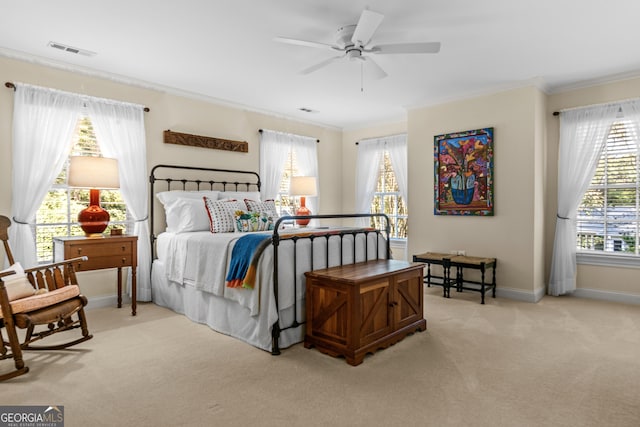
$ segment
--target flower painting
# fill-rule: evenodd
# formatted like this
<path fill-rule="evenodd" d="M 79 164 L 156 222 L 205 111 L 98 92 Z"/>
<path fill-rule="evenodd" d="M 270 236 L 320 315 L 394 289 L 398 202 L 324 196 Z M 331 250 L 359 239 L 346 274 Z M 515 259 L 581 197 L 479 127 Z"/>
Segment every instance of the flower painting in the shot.
<path fill-rule="evenodd" d="M 434 136 L 434 215 L 471 215 L 492 216 L 494 211 L 493 196 L 493 128 L 481 129 Z"/>

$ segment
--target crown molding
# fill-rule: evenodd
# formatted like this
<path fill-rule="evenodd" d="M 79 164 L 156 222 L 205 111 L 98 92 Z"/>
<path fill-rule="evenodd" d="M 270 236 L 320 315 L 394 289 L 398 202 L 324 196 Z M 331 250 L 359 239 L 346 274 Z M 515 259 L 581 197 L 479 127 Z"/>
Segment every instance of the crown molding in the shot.
<path fill-rule="evenodd" d="M 25 53 L 2 47 L 0 47 L 0 56 L 37 65 L 56 69 L 72 73 L 98 78 L 112 82 L 168 94 L 205 102 L 216 105 L 257 113 L 276 118 L 319 127 L 332 130 L 343 131 L 341 127 L 311 120 L 306 120 L 299 118 L 226 100 L 210 96 L 179 89 L 172 87 L 154 83 L 117 74 L 100 71 L 90 68 Z"/>
<path fill-rule="evenodd" d="M 548 94 L 556 94 L 568 92 L 575 90 L 581 89 L 629 80 L 633 79 L 640 78 L 640 70 L 636 70 L 628 72 L 613 74 L 597 78 L 584 80 L 567 84 L 552 86 Z"/>
<path fill-rule="evenodd" d="M 456 95 L 437 98 L 424 103 L 405 106 L 406 110 L 413 110 L 423 108 L 432 107 L 449 103 L 467 100 L 513 90 L 530 87 L 534 87 L 547 95 L 549 92 L 549 86 L 542 77 L 533 77 L 533 78 L 521 81 L 495 85 L 485 88 Z"/>

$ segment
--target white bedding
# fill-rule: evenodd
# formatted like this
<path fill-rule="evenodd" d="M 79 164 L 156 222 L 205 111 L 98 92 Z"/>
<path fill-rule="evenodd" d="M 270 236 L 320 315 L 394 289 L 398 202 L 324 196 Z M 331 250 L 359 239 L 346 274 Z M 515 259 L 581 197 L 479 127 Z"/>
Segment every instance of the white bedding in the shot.
<path fill-rule="evenodd" d="M 158 259 L 154 261 L 152 269 L 153 302 L 184 314 L 194 321 L 207 324 L 215 330 L 233 336 L 265 350 L 271 350 L 271 327 L 279 318 L 281 326 L 289 325 L 296 311 L 298 320 L 304 320 L 304 295 L 305 283 L 304 272 L 340 264 L 340 237 L 332 236 L 329 240 L 329 264 L 326 260 L 326 237 L 316 237 L 313 242 L 313 266 L 311 259 L 311 242 L 305 238 L 297 241 L 297 253 L 294 258 L 293 241 L 287 239 L 281 240 L 278 252 L 279 285 L 278 312 L 274 296 L 273 275 L 273 247 L 269 246 L 264 252 L 258 264 L 258 273 L 255 289 L 231 288 L 225 287 L 225 279 L 234 243 L 245 233 L 224 233 L 194 232 L 177 234 L 165 232 L 158 236 L 157 245 Z M 304 339 L 304 327 L 282 331 L 280 347 L 285 348 Z M 370 234 L 367 247 L 370 259 L 384 256 L 385 244 L 382 237 L 376 254 L 375 234 Z M 342 249 L 343 264 L 353 263 L 353 236 L 345 236 Z M 364 246 L 364 235 L 357 235 L 356 262 L 365 261 Z M 297 266 L 295 283 L 293 261 L 295 257 Z M 270 236 L 273 232 L 264 232 Z"/>
<path fill-rule="evenodd" d="M 225 286 L 226 273 L 231 259 L 231 255 L 234 244 L 244 234 L 240 233 L 213 233 L 206 231 L 175 234 L 171 233 L 163 233 L 158 237 L 159 247 L 159 259 L 165 261 L 165 271 L 167 279 L 171 282 L 179 284 L 189 284 L 198 290 L 238 302 L 242 306 L 250 309 L 252 315 L 256 315 L 259 308 L 258 292 L 240 288 L 229 288 Z M 260 234 L 270 235 L 272 233 L 268 232 Z"/>

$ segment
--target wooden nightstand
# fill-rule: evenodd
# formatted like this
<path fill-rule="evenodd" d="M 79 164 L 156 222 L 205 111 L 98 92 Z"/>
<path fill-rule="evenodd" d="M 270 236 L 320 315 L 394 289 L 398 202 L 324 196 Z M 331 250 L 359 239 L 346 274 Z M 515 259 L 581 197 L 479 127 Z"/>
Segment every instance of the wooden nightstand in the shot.
<path fill-rule="evenodd" d="M 122 267 L 131 267 L 132 275 L 132 315 L 136 316 L 136 278 L 137 256 L 137 236 L 127 235 L 119 236 L 87 237 L 54 237 L 54 260 L 57 261 L 82 256 L 87 256 L 89 260 L 75 264 L 77 272 L 113 268 L 117 268 L 118 280 L 117 284 L 118 295 L 117 304 L 120 309 L 122 305 Z"/>

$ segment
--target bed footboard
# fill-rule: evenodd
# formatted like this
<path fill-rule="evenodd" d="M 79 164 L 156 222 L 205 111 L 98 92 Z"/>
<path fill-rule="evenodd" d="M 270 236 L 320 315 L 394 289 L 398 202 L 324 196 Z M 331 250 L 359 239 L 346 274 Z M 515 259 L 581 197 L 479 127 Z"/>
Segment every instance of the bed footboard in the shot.
<path fill-rule="evenodd" d="M 337 236 L 340 240 L 339 246 L 340 250 L 340 265 L 343 265 L 343 258 L 342 249 L 344 245 L 344 239 L 349 235 L 353 240 L 353 254 L 352 258 L 355 263 L 357 250 L 356 239 L 358 235 L 364 235 L 364 251 L 365 261 L 382 258 L 387 259 L 391 258 L 390 245 L 390 225 L 389 218 L 384 214 L 337 214 L 333 215 L 285 216 L 278 219 L 272 236 L 273 254 L 273 282 L 275 302 L 279 312 L 280 305 L 279 292 L 279 286 L 289 286 L 279 282 L 278 251 L 279 246 L 284 237 L 280 231 L 283 223 L 291 222 L 297 219 L 331 219 L 378 218 L 382 223 L 382 228 L 346 228 L 342 230 L 323 233 L 321 229 L 311 229 L 315 232 L 291 236 L 286 238 L 293 241 L 294 249 L 293 270 L 294 283 L 290 284 L 294 289 L 293 308 L 294 318 L 289 324 L 283 325 L 280 317 L 272 326 L 272 355 L 280 355 L 279 337 L 282 331 L 293 328 L 297 328 L 306 323 L 306 319 L 299 319 L 297 304 L 303 288 L 303 284 L 298 282 L 297 262 L 296 258 L 300 255 L 298 249 L 298 242 L 302 240 L 311 240 L 309 259 L 312 271 L 314 267 L 313 240 L 318 239 L 326 239 L 326 251 L 324 255 L 325 265 L 329 264 L 329 239 Z M 372 232 L 375 236 L 375 258 L 369 258 L 369 236 Z M 384 239 L 384 248 L 379 248 L 381 235 Z"/>

